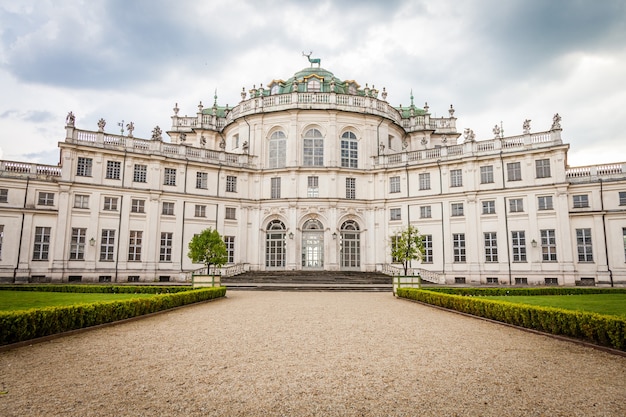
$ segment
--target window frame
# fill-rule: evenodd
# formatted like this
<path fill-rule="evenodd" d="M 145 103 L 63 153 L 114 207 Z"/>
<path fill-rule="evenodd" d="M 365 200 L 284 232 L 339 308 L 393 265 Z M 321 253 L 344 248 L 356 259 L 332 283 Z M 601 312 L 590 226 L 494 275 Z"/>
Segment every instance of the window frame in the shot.
<path fill-rule="evenodd" d="M 494 178 L 493 165 L 486 165 L 480 167 L 480 178 L 481 184 L 487 184 L 494 183 Z"/>
<path fill-rule="evenodd" d="M 579 263 L 590 263 L 594 262 L 593 257 L 593 244 L 592 239 L 591 228 L 581 228 L 576 230 L 577 256 Z"/>
<path fill-rule="evenodd" d="M 419 183 L 419 190 L 430 190 L 431 188 L 431 182 L 430 173 L 421 173 L 418 175 Z"/>
<path fill-rule="evenodd" d="M 401 208 L 390 208 L 390 221 L 397 221 L 402 220 L 402 217 L 401 212 L 402 214 Z"/>
<path fill-rule="evenodd" d="M 553 197 L 552 195 L 549 195 L 545 196 L 538 196 L 537 199 L 537 210 L 539 211 L 554 210 Z"/>
<path fill-rule="evenodd" d="M 453 259 L 454 263 L 465 263 L 467 254 L 466 251 L 466 246 L 465 233 L 454 233 L 452 238 L 453 246 Z"/>
<path fill-rule="evenodd" d="M 540 229 L 540 235 L 542 254 L 542 262 L 557 262 L 557 257 L 556 238 L 555 229 Z"/>
<path fill-rule="evenodd" d="M 177 169 L 175 168 L 168 167 L 164 167 L 164 174 L 163 185 L 168 186 L 176 186 L 176 179 Z"/>
<path fill-rule="evenodd" d="M 235 193 L 237 192 L 237 176 L 230 175 L 226 175 L 226 192 L 230 192 Z"/>
<path fill-rule="evenodd" d="M 105 177 L 107 179 L 116 180 L 120 180 L 121 176 L 121 162 L 119 161 L 115 161 L 107 160 L 106 170 Z"/>
<path fill-rule="evenodd" d="M 106 262 L 114 261 L 115 241 L 115 234 L 116 230 L 112 229 L 102 229 L 101 234 L 100 247 L 99 260 Z"/>
<path fill-rule="evenodd" d="M 450 209 L 451 207 L 450 216 L 453 217 L 463 217 L 464 215 L 464 205 L 461 201 L 461 203 L 451 203 Z"/>
<path fill-rule="evenodd" d="M 133 182 L 143 183 L 147 183 L 147 165 L 141 164 L 134 164 L 133 173 Z"/>
<path fill-rule="evenodd" d="M 541 159 L 535 160 L 536 176 L 536 178 L 551 178 L 551 173 L 550 160 L 551 159 L 547 158 L 545 159 Z"/>
<path fill-rule="evenodd" d="M 485 261 L 487 263 L 497 263 L 498 261 L 497 235 L 497 232 L 484 232 L 484 239 Z"/>
<path fill-rule="evenodd" d="M 450 172 L 450 186 L 451 188 L 456 187 L 462 187 L 463 185 L 463 180 L 462 169 L 451 169 Z"/>
<path fill-rule="evenodd" d="M 496 214 L 496 207 L 495 200 L 483 200 L 481 203 L 482 208 L 482 212 L 480 212 L 484 215 L 487 215 Z"/>
<path fill-rule="evenodd" d="M 388 180 L 390 180 L 389 185 L 390 183 L 390 193 L 400 193 L 401 191 L 401 185 L 400 176 L 393 176 Z"/>
<path fill-rule="evenodd" d="M 527 262 L 527 251 L 526 244 L 525 231 L 511 231 L 511 238 L 512 258 L 512 262 L 518 263 L 522 263 Z"/>
<path fill-rule="evenodd" d="M 281 197 L 281 177 L 273 177 L 271 178 L 270 179 L 270 189 L 271 187 L 270 198 L 273 199 L 280 199 Z"/>
<path fill-rule="evenodd" d="M 76 176 L 87 177 L 91 177 L 93 169 L 93 159 L 86 157 L 78 157 L 77 159 L 76 172 Z"/>
<path fill-rule="evenodd" d="M 431 205 L 427 205 L 423 206 L 420 206 L 420 218 L 432 218 L 432 209 Z"/>
<path fill-rule="evenodd" d="M 589 202 L 589 195 L 587 194 L 578 194 L 576 195 L 572 195 L 572 207 L 575 208 L 588 208 L 590 207 Z"/>
<path fill-rule="evenodd" d="M 348 168 L 358 168 L 358 141 L 356 135 L 351 131 L 347 131 L 342 134 L 341 139 L 340 145 L 341 163 L 341 167 Z"/>
<path fill-rule="evenodd" d="M 508 199 L 509 205 L 509 213 L 523 213 L 524 211 L 524 202 L 523 198 L 510 198 Z"/>
<path fill-rule="evenodd" d="M 507 181 L 510 182 L 517 181 L 521 181 L 522 179 L 521 162 L 509 162 L 511 163 L 507 163 Z"/>
<path fill-rule="evenodd" d="M 356 199 L 356 178 L 351 177 L 347 177 L 345 182 L 346 186 L 346 199 L 350 199 L 352 200 Z"/>

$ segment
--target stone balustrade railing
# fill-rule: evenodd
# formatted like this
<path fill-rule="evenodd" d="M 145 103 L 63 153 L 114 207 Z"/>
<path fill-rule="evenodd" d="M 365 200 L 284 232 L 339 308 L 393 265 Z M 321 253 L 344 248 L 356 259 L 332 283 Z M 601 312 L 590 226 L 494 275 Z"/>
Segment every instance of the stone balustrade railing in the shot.
<path fill-rule="evenodd" d="M 569 182 L 583 182 L 597 180 L 600 176 L 604 179 L 611 179 L 626 178 L 626 162 L 622 163 L 588 166 L 574 167 L 568 167 L 566 170 L 566 177 Z"/>
<path fill-rule="evenodd" d="M 517 136 L 481 141 L 472 141 L 448 146 L 383 155 L 374 156 L 374 165 L 377 167 L 383 167 L 433 161 L 441 159 L 456 158 L 484 154 L 523 150 L 524 149 L 558 145 L 562 144 L 560 130 L 549 131 Z"/>
<path fill-rule="evenodd" d="M 100 132 L 86 131 L 67 127 L 67 135 L 65 142 L 75 144 L 87 144 L 90 146 L 131 151 L 137 153 L 143 153 L 153 155 L 160 155 L 172 158 L 195 160 L 201 162 L 209 162 L 238 167 L 246 167 L 250 166 L 253 159 L 249 154 L 237 154 L 165 142 L 158 140 L 149 140 Z"/>
<path fill-rule="evenodd" d="M 431 118 L 429 114 L 403 119 L 399 111 L 385 101 L 372 97 L 320 92 L 302 93 L 293 93 L 251 98 L 242 102 L 228 111 L 225 117 L 217 117 L 217 111 L 210 115 L 200 113 L 196 116 L 181 116 L 173 115 L 172 131 L 187 131 L 191 129 L 200 127 L 204 129 L 220 130 L 225 126 L 237 119 L 248 115 L 286 110 L 293 108 L 320 109 L 334 109 L 379 115 L 391 120 L 409 131 L 415 131 L 427 129 L 433 129 L 440 133 L 456 133 L 456 118 Z"/>
<path fill-rule="evenodd" d="M 61 177 L 61 167 L 59 166 L 45 165 L 33 163 L 8 161 L 0 161 L 0 175 L 9 176 L 13 174 L 20 175 L 26 175 L 50 177 Z"/>

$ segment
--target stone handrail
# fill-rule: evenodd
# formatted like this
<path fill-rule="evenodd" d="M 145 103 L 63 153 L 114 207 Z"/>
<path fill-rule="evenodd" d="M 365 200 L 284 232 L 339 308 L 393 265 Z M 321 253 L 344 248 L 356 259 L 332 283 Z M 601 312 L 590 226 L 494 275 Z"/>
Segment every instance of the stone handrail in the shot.
<path fill-rule="evenodd" d="M 181 117 L 177 115 L 173 116 L 172 131 L 187 131 L 198 127 L 220 131 L 227 125 L 239 118 L 259 113 L 287 110 L 293 108 L 320 109 L 334 109 L 379 115 L 391 120 L 409 131 L 415 131 L 427 129 L 434 129 L 441 133 L 456 133 L 456 118 L 430 118 L 430 114 L 410 117 L 403 119 L 399 111 L 388 103 L 375 97 L 323 92 L 294 92 L 290 93 L 251 98 L 242 101 L 232 109 L 228 109 L 224 117 L 217 117 L 215 111 L 213 115 L 199 113 L 195 116 L 189 116 Z"/>
<path fill-rule="evenodd" d="M 239 263 L 237 264 L 227 265 L 220 268 L 212 267 L 211 266 L 210 271 L 205 267 L 192 271 L 188 273 L 190 277 L 194 275 L 218 275 L 222 277 L 228 277 L 238 275 L 246 272 L 248 267 L 247 264 Z"/>
<path fill-rule="evenodd" d="M 66 143 L 80 144 L 111 149 L 127 150 L 137 153 L 144 153 L 152 155 L 160 155 L 172 158 L 195 160 L 199 162 L 209 162 L 238 167 L 247 167 L 252 166 L 253 157 L 247 154 L 230 153 L 202 148 L 193 147 L 184 145 L 165 142 L 158 140 L 150 140 L 98 132 L 87 131 L 71 128 L 67 128 L 67 132 Z"/>
<path fill-rule="evenodd" d="M 31 174 L 41 176 L 61 177 L 61 167 L 50 165 L 44 165 L 33 163 L 6 161 L 0 161 L 0 173 L 14 174 Z"/>
<path fill-rule="evenodd" d="M 431 271 L 420 268 L 408 268 L 406 276 L 404 273 L 404 269 L 400 267 L 390 264 L 383 264 L 381 267 L 381 272 L 388 275 L 395 276 L 399 276 L 414 277 L 420 276 L 424 280 L 434 283 L 441 284 L 445 284 L 445 277 L 436 272 Z"/>
<path fill-rule="evenodd" d="M 562 144 L 560 130 L 552 130 L 554 131 L 541 132 L 518 136 L 494 139 L 482 141 L 470 141 L 460 144 L 456 144 L 434 148 L 375 156 L 374 161 L 375 166 L 381 167 L 385 167 L 397 165 L 402 165 L 424 161 L 434 161 L 439 159 L 456 158 L 464 156 L 474 156 L 480 154 L 486 154 L 513 151 L 517 151 L 530 148 L 537 148 Z"/>
<path fill-rule="evenodd" d="M 610 178 L 622 178 L 626 177 L 626 162 L 621 163 L 576 167 L 568 167 L 566 170 L 566 179 L 571 182 L 595 180 L 599 177 Z"/>

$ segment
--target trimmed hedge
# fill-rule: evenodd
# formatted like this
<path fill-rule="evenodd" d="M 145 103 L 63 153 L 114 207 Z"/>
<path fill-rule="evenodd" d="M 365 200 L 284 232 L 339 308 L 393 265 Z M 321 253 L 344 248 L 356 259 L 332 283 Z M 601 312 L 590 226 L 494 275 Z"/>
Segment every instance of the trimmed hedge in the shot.
<path fill-rule="evenodd" d="M 0 290 L 21 291 L 50 292 L 85 293 L 146 293 L 150 294 L 173 293 L 182 292 L 191 290 L 192 286 L 148 286 L 126 285 L 104 285 L 82 284 L 46 284 L 42 285 L 38 284 L 31 285 L 27 284 L 12 285 L 0 285 Z"/>
<path fill-rule="evenodd" d="M 457 288 L 441 287 L 437 288 L 429 286 L 428 291 L 459 295 L 484 296 L 524 296 L 547 295 L 574 295 L 597 294 L 626 293 L 626 288 L 589 288 L 567 287 L 550 287 L 528 288 L 506 288 L 500 287 L 488 288 Z"/>
<path fill-rule="evenodd" d="M 398 296 L 502 322 L 540 331 L 579 339 L 596 344 L 626 351 L 626 320 L 620 317 L 546 307 L 517 304 L 501 301 L 477 298 L 460 295 L 447 294 L 446 291 L 435 291 L 410 288 L 400 288 L 396 290 Z M 487 295 L 483 292 L 479 295 Z"/>
<path fill-rule="evenodd" d="M 50 307 L 20 311 L 0 312 L 0 346 L 64 332 L 117 321 L 173 308 L 185 305 L 222 297 L 226 294 L 226 287 L 215 287 L 217 288 L 188 289 L 183 292 L 155 295 L 154 297 L 119 301 L 104 302 L 58 307 Z"/>

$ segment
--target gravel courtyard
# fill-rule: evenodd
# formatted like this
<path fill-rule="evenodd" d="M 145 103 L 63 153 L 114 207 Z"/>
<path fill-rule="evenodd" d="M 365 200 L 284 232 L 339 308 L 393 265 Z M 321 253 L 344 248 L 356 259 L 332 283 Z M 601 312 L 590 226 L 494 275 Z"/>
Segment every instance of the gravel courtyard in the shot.
<path fill-rule="evenodd" d="M 184 308 L 147 318 L 86 332 L 0 353 L 0 416 L 431 416 L 626 416 L 626 357 L 620 356 L 394 298 L 390 293 L 276 292 L 229 291 L 225 299 Z"/>

